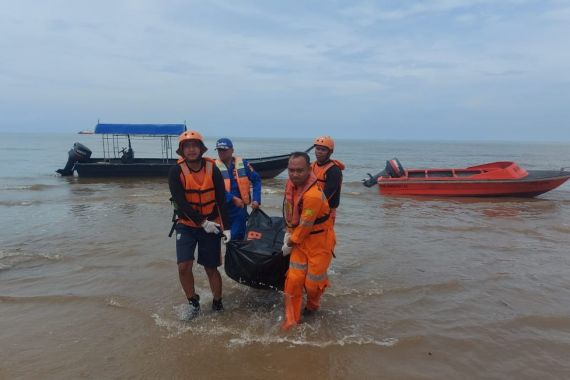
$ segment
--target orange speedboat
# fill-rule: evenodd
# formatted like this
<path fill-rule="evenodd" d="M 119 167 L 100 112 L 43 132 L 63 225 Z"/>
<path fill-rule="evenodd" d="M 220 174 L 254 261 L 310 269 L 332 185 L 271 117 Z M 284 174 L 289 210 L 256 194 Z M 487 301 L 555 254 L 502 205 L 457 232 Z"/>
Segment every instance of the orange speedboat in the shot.
<path fill-rule="evenodd" d="M 387 195 L 415 195 L 467 197 L 498 197 L 502 196 L 521 197 L 533 197 L 554 189 L 570 179 L 570 172 L 562 170 L 526 170 L 513 162 L 495 162 L 464 168 L 405 169 L 397 158 L 388 161 L 383 171 L 363 181 L 364 185 L 368 187 L 378 185 L 380 194 Z"/>

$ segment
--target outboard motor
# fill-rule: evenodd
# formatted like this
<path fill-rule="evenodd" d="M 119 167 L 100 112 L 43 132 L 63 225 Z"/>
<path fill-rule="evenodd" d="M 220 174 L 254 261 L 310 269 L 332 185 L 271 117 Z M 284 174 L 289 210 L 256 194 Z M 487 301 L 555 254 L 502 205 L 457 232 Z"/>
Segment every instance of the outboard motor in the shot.
<path fill-rule="evenodd" d="M 364 186 L 369 187 L 376 185 L 379 177 L 384 176 L 388 176 L 394 178 L 398 178 L 404 175 L 405 171 L 399 160 L 396 157 L 391 160 L 386 161 L 386 165 L 385 169 L 373 176 L 369 173 L 367 173 L 368 177 L 362 180 Z"/>
<path fill-rule="evenodd" d="M 371 187 L 377 184 L 378 178 L 381 176 L 385 176 L 386 174 L 386 170 L 382 170 L 382 171 L 373 176 L 369 173 L 367 173 L 368 177 L 369 178 L 362 179 L 362 182 L 365 187 Z"/>
<path fill-rule="evenodd" d="M 73 146 L 73 147 L 68 153 L 68 160 L 65 167 L 63 169 L 59 169 L 55 171 L 63 176 L 69 176 L 73 175 L 73 168 L 76 162 L 86 162 L 90 159 L 92 152 L 89 148 L 77 142 Z"/>
<path fill-rule="evenodd" d="M 386 166 L 385 170 L 388 175 L 393 178 L 397 178 L 401 177 L 405 174 L 405 170 L 400 162 L 397 158 L 393 158 L 393 159 L 386 161 Z"/>

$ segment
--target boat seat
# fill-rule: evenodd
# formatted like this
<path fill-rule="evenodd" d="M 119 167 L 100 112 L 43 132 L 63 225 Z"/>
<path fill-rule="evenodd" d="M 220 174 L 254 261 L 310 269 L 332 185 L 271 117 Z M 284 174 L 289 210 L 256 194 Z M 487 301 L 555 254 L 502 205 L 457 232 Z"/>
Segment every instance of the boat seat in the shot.
<path fill-rule="evenodd" d="M 389 176 L 393 178 L 397 178 L 401 177 L 405 175 L 405 171 L 402 165 L 398 159 L 397 158 L 393 158 L 393 159 L 386 161 L 386 172 Z"/>
<path fill-rule="evenodd" d="M 442 170 L 434 171 L 430 170 L 429 172 L 428 170 L 428 177 L 440 178 L 447 177 L 453 177 L 453 172 L 450 170 Z"/>

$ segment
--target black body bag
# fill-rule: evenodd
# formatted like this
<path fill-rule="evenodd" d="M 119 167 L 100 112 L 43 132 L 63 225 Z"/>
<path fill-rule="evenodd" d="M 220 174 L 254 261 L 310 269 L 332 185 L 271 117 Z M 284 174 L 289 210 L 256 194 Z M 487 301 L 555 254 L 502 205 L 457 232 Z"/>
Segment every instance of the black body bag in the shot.
<path fill-rule="evenodd" d="M 226 245 L 226 249 L 224 266 L 226 274 L 232 279 L 242 284 L 259 289 L 276 289 L 283 290 L 285 279 L 285 275 L 289 266 L 289 256 L 284 257 L 281 251 L 284 237 L 284 221 L 282 217 L 271 217 L 259 209 L 256 209 L 250 215 L 247 222 L 245 241 L 231 241 Z"/>

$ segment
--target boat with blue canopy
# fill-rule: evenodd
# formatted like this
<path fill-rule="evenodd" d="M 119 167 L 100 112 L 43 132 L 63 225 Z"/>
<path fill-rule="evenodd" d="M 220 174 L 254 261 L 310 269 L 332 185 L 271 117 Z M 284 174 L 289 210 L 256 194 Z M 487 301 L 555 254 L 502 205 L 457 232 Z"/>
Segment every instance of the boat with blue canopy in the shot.
<path fill-rule="evenodd" d="M 177 146 L 177 137 L 183 132 L 187 130 L 186 124 L 120 124 L 98 123 L 93 133 L 102 137 L 103 157 L 91 158 L 92 150 L 77 141 L 68 153 L 68 161 L 65 167 L 56 171 L 63 176 L 72 176 L 75 172 L 81 177 L 167 177 L 171 166 L 176 164 L 178 158 L 175 153 Z M 255 170 L 263 178 L 272 178 L 278 175 L 286 169 L 288 160 L 289 154 L 275 156 L 252 158 L 246 158 Z M 132 140 L 159 140 L 161 156 L 154 158 L 136 158 L 132 145 Z"/>

